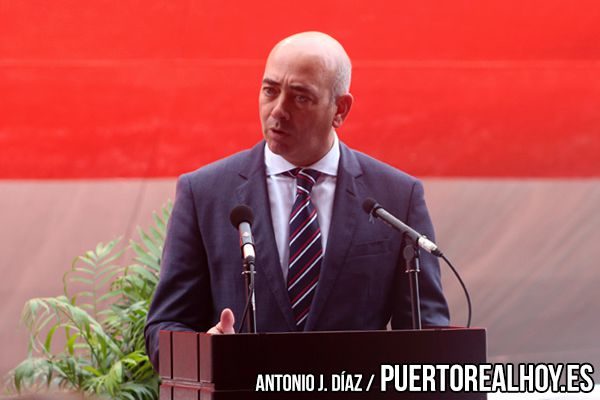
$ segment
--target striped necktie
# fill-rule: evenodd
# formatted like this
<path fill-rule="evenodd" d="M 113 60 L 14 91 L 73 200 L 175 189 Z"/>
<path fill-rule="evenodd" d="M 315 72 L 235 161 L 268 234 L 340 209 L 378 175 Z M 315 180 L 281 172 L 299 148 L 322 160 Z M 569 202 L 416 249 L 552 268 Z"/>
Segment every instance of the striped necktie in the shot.
<path fill-rule="evenodd" d="M 321 238 L 321 233 L 318 222 L 316 210 L 311 201 L 311 190 L 321 174 L 317 170 L 297 168 L 286 172 L 287 175 L 296 178 L 296 196 L 290 217 L 289 230 L 289 258 L 287 282 L 288 292 L 298 330 L 303 330 L 311 305 L 318 282 L 323 254 L 323 250 Z"/>

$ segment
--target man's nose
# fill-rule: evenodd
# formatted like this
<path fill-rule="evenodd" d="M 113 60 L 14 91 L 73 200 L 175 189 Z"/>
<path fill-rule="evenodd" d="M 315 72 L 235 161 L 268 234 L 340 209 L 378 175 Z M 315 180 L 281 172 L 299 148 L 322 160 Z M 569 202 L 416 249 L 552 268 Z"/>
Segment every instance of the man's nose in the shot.
<path fill-rule="evenodd" d="M 271 114 L 272 117 L 279 120 L 289 120 L 289 113 L 287 109 L 287 105 L 284 96 L 279 96 L 276 100 L 276 102 Z"/>

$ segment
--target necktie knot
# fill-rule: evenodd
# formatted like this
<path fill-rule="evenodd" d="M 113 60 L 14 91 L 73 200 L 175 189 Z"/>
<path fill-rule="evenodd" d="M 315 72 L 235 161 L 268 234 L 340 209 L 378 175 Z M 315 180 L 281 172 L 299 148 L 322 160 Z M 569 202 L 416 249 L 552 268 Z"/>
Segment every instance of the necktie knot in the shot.
<path fill-rule="evenodd" d="M 285 172 L 289 176 L 297 179 L 297 185 L 299 190 L 304 189 L 307 193 L 307 194 L 311 192 L 313 186 L 321 175 L 321 172 L 313 169 L 305 168 L 295 168 L 291 170 Z"/>

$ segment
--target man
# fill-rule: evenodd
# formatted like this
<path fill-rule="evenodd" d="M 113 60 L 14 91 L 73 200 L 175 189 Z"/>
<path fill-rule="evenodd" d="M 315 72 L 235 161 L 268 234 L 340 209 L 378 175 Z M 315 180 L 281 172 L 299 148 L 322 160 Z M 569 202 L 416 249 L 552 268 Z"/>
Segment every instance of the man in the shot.
<path fill-rule="evenodd" d="M 252 227 L 256 249 L 256 300 L 257 328 L 259 332 L 326 330 L 367 330 L 384 329 L 389 321 L 394 329 L 411 327 L 409 286 L 402 256 L 402 236 L 381 223 L 373 223 L 360 208 L 364 198 L 374 197 L 391 212 L 428 237 L 433 237 L 433 230 L 423 197 L 423 188 L 419 181 L 391 167 L 350 149 L 339 141 L 335 129 L 343 125 L 354 100 L 349 91 L 351 71 L 350 61 L 342 46 L 330 36 L 317 32 L 305 32 L 286 38 L 275 46 L 267 60 L 259 97 L 259 108 L 264 140 L 253 148 L 181 176 L 178 182 L 176 199 L 165 243 L 160 281 L 150 309 L 145 333 L 148 352 L 155 367 L 158 362 L 158 333 L 160 329 L 206 331 L 213 333 L 234 333 L 235 316 L 241 316 L 245 303 L 244 280 L 242 276 L 238 232 L 229 223 L 229 213 L 237 204 L 247 204 L 256 216 Z M 448 325 L 448 308 L 441 290 L 439 267 L 436 258 L 422 253 L 420 280 L 422 321 L 424 325 Z"/>

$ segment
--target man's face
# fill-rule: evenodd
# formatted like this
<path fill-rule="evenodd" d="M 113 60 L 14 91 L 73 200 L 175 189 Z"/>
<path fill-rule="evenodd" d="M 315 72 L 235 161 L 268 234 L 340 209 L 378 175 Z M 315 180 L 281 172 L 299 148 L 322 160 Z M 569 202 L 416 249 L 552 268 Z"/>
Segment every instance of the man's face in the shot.
<path fill-rule="evenodd" d="M 331 68 L 322 57 L 288 49 L 276 49 L 269 58 L 266 65 L 259 98 L 259 110 L 264 137 L 271 151 L 298 166 L 305 166 L 316 162 L 328 152 L 333 142 L 333 121 L 337 107 L 332 98 L 333 73 Z"/>

